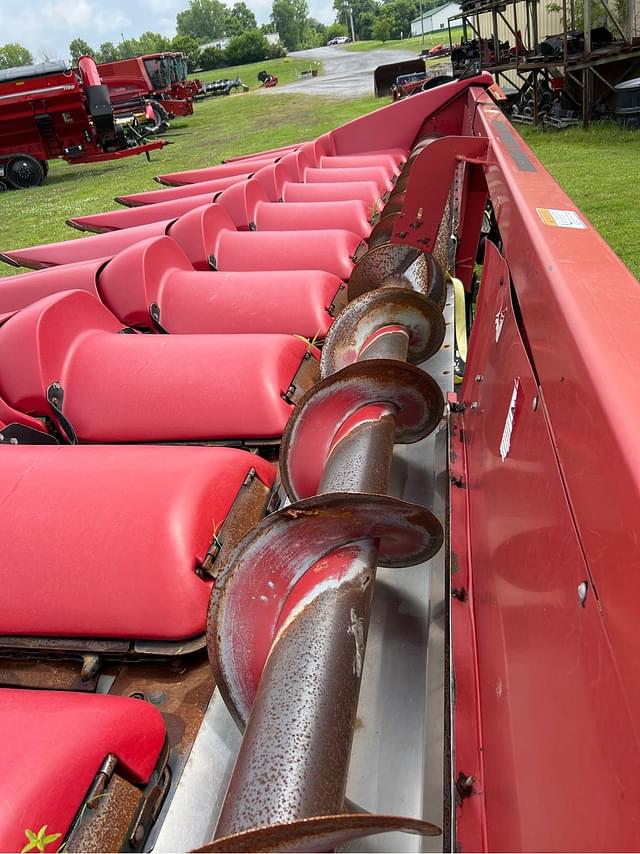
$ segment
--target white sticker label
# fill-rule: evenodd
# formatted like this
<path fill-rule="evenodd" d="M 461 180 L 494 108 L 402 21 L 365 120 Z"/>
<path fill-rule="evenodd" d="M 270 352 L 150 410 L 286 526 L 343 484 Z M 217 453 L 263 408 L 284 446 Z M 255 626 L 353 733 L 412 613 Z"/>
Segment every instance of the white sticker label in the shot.
<path fill-rule="evenodd" d="M 495 318 L 495 338 L 496 344 L 498 343 L 502 330 L 506 313 L 504 309 L 500 309 Z"/>
<path fill-rule="evenodd" d="M 581 220 L 576 211 L 567 210 L 551 209 L 536 208 L 537 213 L 544 224 L 555 227 L 577 229 L 586 229 L 587 225 Z"/>
<path fill-rule="evenodd" d="M 502 462 L 504 462 L 509 453 L 511 441 L 514 419 L 516 410 L 519 387 L 519 378 L 514 379 L 514 386 L 506 418 L 500 445 L 500 454 Z"/>

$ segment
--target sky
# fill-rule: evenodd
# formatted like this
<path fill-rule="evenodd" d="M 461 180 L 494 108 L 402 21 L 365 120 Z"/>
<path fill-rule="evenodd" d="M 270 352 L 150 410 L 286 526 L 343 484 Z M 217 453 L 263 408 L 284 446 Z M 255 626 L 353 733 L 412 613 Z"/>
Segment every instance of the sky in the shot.
<path fill-rule="evenodd" d="M 188 6 L 188 0 L 0 0 L 0 43 L 17 42 L 29 50 L 36 61 L 44 59 L 67 59 L 68 45 L 73 38 L 80 37 L 96 48 L 105 41 L 118 42 L 123 38 L 134 38 L 149 30 L 171 37 L 175 34 L 176 14 Z M 331 0 L 309 0 L 310 15 L 325 23 L 331 23 L 334 18 Z M 255 13 L 259 24 L 269 20 L 272 0 L 247 0 L 247 4 Z"/>

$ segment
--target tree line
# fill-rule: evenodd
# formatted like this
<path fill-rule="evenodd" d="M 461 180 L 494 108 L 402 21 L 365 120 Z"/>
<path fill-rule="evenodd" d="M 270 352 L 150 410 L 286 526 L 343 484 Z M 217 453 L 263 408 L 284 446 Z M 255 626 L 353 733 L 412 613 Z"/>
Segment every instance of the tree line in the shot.
<path fill-rule="evenodd" d="M 169 51 L 183 52 L 186 56 L 191 69 L 198 68 L 208 69 L 265 60 L 285 55 L 285 51 L 319 47 L 335 36 L 354 34 L 357 40 L 379 39 L 383 41 L 410 36 L 410 23 L 419 14 L 420 0 L 333 0 L 335 22 L 327 26 L 310 16 L 307 0 L 273 0 L 270 23 L 258 27 L 255 15 L 243 0 L 228 6 L 221 0 L 189 0 L 188 7 L 176 15 L 176 36 L 171 39 L 148 30 L 137 38 L 123 39 L 120 43 L 104 42 L 95 48 L 82 39 L 76 38 L 69 43 L 69 54 L 74 64 L 81 55 L 93 56 L 98 62 L 107 62 L 148 54 Z M 0 69 L 33 64 L 33 56 L 27 49 L 15 42 L 0 47 Z M 442 4 L 442 0 L 423 0 L 422 7 L 424 11 Z M 266 33 L 278 33 L 280 42 L 274 45 L 267 42 Z M 224 50 L 206 44 L 223 40 L 228 41 Z"/>

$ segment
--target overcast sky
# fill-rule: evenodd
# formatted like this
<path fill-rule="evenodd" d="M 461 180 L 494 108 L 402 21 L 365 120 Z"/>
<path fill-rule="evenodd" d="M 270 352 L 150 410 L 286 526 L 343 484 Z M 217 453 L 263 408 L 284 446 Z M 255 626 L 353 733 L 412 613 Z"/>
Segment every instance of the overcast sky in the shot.
<path fill-rule="evenodd" d="M 119 42 L 123 37 L 132 39 L 149 30 L 171 37 L 175 34 L 176 13 L 188 6 L 188 0 L 105 0 L 0 0 L 0 43 L 17 42 L 30 50 L 36 60 L 42 59 L 44 54 L 51 59 L 68 57 L 68 44 L 74 37 L 80 37 L 94 47 L 105 41 Z M 331 23 L 334 17 L 331 0 L 309 0 L 310 15 L 325 23 Z M 265 23 L 269 18 L 272 0 L 247 0 L 247 4 L 255 13 L 259 23 Z"/>

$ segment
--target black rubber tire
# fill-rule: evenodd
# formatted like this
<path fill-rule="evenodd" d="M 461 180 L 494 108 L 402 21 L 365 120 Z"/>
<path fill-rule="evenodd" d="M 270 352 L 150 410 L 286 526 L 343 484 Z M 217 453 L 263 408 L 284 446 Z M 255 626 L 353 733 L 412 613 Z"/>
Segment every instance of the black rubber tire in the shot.
<path fill-rule="evenodd" d="M 46 178 L 49 172 L 49 165 L 47 160 L 41 160 L 39 161 L 43 169 L 44 174 L 45 178 Z"/>
<path fill-rule="evenodd" d="M 25 154 L 14 154 L 8 160 L 5 169 L 5 177 L 10 186 L 16 189 L 25 189 L 39 186 L 43 182 L 45 175 L 44 171 L 39 161 L 31 155 Z"/>

